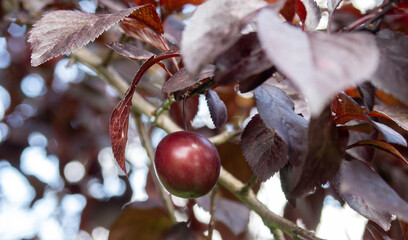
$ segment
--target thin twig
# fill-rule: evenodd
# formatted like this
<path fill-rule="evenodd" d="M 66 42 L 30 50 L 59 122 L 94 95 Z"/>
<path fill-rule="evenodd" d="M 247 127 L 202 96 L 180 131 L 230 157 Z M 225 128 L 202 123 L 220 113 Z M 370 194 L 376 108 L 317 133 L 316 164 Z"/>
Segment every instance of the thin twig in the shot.
<path fill-rule="evenodd" d="M 320 239 L 310 232 L 298 226 L 292 222 L 282 217 L 277 215 L 272 212 L 262 203 L 257 199 L 253 191 L 249 190 L 247 195 L 242 195 L 241 190 L 245 185 L 228 172 L 222 168 L 219 180 L 219 184 L 226 188 L 244 203 L 261 217 L 265 225 L 270 228 L 272 232 L 276 229 L 280 229 L 291 237 L 299 240 L 303 239 L 310 240 L 316 240 Z"/>
<path fill-rule="evenodd" d="M 208 233 L 208 240 L 212 240 L 213 233 L 215 222 L 215 202 L 216 195 L 218 190 L 218 186 L 215 186 L 211 193 L 210 206 L 210 212 L 209 212 L 211 217 L 210 219 Z"/>
<path fill-rule="evenodd" d="M 158 190 L 160 195 L 169 214 L 171 219 L 175 224 L 176 220 L 174 213 L 174 207 L 170 198 L 169 194 L 165 192 L 165 191 L 161 185 L 155 173 L 154 168 L 154 151 L 153 147 L 151 143 L 151 140 L 141 119 L 140 114 L 135 114 L 137 128 L 143 145 L 146 150 L 147 153 L 150 160 L 151 165 L 149 169 L 155 185 Z"/>
<path fill-rule="evenodd" d="M 258 179 L 256 175 L 254 174 L 241 190 L 240 193 L 243 195 L 247 195 L 249 190 L 250 189 L 256 184 Z"/>

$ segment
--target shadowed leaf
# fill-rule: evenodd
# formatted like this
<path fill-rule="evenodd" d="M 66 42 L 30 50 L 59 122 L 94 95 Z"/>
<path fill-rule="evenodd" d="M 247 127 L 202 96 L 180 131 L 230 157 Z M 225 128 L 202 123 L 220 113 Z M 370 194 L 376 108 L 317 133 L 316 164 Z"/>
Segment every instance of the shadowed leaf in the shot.
<path fill-rule="evenodd" d="M 267 128 L 258 114 L 253 117 L 244 130 L 241 136 L 241 148 L 246 160 L 257 177 L 262 181 L 266 181 L 288 163 L 288 147 L 274 131 Z"/>
<path fill-rule="evenodd" d="M 209 88 L 206 93 L 206 98 L 209 109 L 211 116 L 211 118 L 215 126 L 218 128 L 224 125 L 228 119 L 227 110 L 225 103 L 223 102 L 215 91 Z"/>
<path fill-rule="evenodd" d="M 366 164 L 358 160 L 354 160 L 349 162 L 344 162 L 339 173 L 336 177 L 336 186 L 341 196 L 350 206 L 352 208 L 364 216 L 380 225 L 386 231 L 390 228 L 391 214 L 395 214 L 399 219 L 406 221 L 408 220 L 408 203 L 403 200 L 383 179 Z"/>
<path fill-rule="evenodd" d="M 265 54 L 258 39 L 257 33 L 253 32 L 242 36 L 231 48 L 230 48 L 221 55 L 216 61 L 216 69 L 214 81 L 218 84 L 225 85 L 246 80 L 252 76 L 257 75 L 272 67 L 272 64 Z"/>
<path fill-rule="evenodd" d="M 180 55 L 177 50 L 170 50 L 157 55 L 150 58 L 141 66 L 133 80 L 131 85 L 125 94 L 124 99 L 119 102 L 113 111 L 110 121 L 109 126 L 110 135 L 113 153 L 116 160 L 123 171 L 127 173 L 126 169 L 125 158 L 125 152 L 127 140 L 127 136 L 129 120 L 129 115 L 131 104 L 131 100 L 133 96 L 136 86 L 145 72 L 152 66 L 160 61 L 168 58 L 181 56 Z"/>
<path fill-rule="evenodd" d="M 183 60 L 186 68 L 192 75 L 196 75 L 205 65 L 212 62 L 223 52 L 233 45 L 240 37 L 241 20 L 249 14 L 258 9 L 266 5 L 266 2 L 259 0 L 208 0 L 197 8 L 190 21 L 183 32 L 181 44 L 181 51 L 183 56 Z"/>
<path fill-rule="evenodd" d="M 172 222 L 163 205 L 157 201 L 150 200 L 145 202 L 135 202 L 126 206 L 121 215 L 116 220 L 112 226 L 109 233 L 109 240 L 132 240 L 136 239 L 145 240 L 159 240 L 164 232 L 171 226 Z"/>
<path fill-rule="evenodd" d="M 293 168 L 294 176 L 294 187 L 291 191 L 290 196 L 295 197 L 299 197 L 313 190 L 316 186 L 320 186 L 324 184 L 335 176 L 339 169 L 342 161 L 341 142 L 337 130 L 333 121 L 332 121 L 330 108 L 326 108 L 326 110 L 322 113 L 320 117 L 311 119 L 308 132 L 308 151 L 304 162 L 301 166 Z"/>
<path fill-rule="evenodd" d="M 347 147 L 348 149 L 352 148 L 366 146 L 371 146 L 376 148 L 387 152 L 393 155 L 399 159 L 404 163 L 407 165 L 408 165 L 408 161 L 404 158 L 398 150 L 390 144 L 389 143 L 377 140 L 361 140 Z"/>
<path fill-rule="evenodd" d="M 407 66 L 408 58 L 408 41 L 408 37 L 400 33 L 390 31 L 389 29 L 378 32 L 376 40 L 381 53 L 380 58 L 380 62 L 378 70 L 370 80 L 376 87 L 392 95 L 407 104 L 408 102 L 408 70 Z"/>
<path fill-rule="evenodd" d="M 185 89 L 191 86 L 192 86 L 200 81 L 210 77 L 214 76 L 215 67 L 212 65 L 207 65 L 198 75 L 197 77 L 193 79 L 191 75 L 189 74 L 185 68 L 182 68 L 166 81 L 163 86 L 162 91 L 167 94 L 173 92 L 174 92 Z"/>
<path fill-rule="evenodd" d="M 237 235 L 245 231 L 247 228 L 249 220 L 249 215 L 250 211 L 247 206 L 239 202 L 234 201 L 224 198 L 216 198 L 215 203 L 215 220 L 223 223 L 230 228 L 233 233 Z M 209 211 L 210 207 L 210 196 L 207 196 L 196 199 L 196 201 L 204 210 Z"/>
<path fill-rule="evenodd" d="M 188 228 L 187 223 L 183 222 L 180 222 L 171 227 L 161 239 L 162 240 L 195 240 L 198 238 L 195 238 L 192 231 Z"/>
<path fill-rule="evenodd" d="M 126 17 L 135 12 L 141 11 L 142 7 L 136 7 L 127 9 L 111 14 L 100 14 L 98 15 L 73 11 L 68 11 L 64 10 L 51 12 L 45 15 L 34 25 L 29 34 L 28 41 L 32 47 L 31 64 L 33 66 L 37 66 L 50 59 L 59 55 L 72 52 L 95 40 L 97 37 L 117 23 L 121 21 Z"/>
<path fill-rule="evenodd" d="M 289 161 L 294 165 L 298 165 L 302 162 L 306 152 L 307 140 L 307 129 L 308 123 L 305 119 L 294 112 L 294 104 L 291 98 L 282 90 L 276 87 L 267 84 L 263 84 L 257 88 L 254 92 L 256 100 L 256 104 L 261 118 L 267 128 L 276 131 L 277 134 L 289 148 Z"/>
<path fill-rule="evenodd" d="M 129 43 L 124 43 L 114 42 L 112 43 L 107 43 L 106 45 L 110 48 L 112 49 L 119 54 L 130 59 L 135 60 L 146 60 L 153 56 L 154 54 L 148 51 L 133 44 Z"/>
<path fill-rule="evenodd" d="M 375 88 L 370 82 L 366 81 L 365 81 L 357 87 L 359 94 L 360 94 L 363 101 L 365 107 L 367 111 L 372 111 L 375 101 Z"/>
<path fill-rule="evenodd" d="M 269 9 L 265 9 L 260 12 L 257 21 L 259 29 L 258 33 L 261 44 L 269 58 L 277 69 L 280 71 L 298 86 L 303 94 L 309 101 L 312 115 L 318 115 L 336 93 L 336 92 L 352 85 L 362 82 L 373 74 L 377 67 L 379 60 L 379 54 L 374 37 L 369 34 L 360 32 L 348 33 L 330 34 L 319 32 L 306 33 L 297 28 L 281 22 L 275 12 Z"/>

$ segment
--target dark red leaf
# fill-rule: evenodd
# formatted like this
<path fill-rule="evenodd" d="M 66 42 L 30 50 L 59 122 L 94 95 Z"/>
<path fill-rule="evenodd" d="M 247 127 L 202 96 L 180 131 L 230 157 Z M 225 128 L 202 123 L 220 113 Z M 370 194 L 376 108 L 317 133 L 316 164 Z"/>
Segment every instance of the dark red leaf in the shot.
<path fill-rule="evenodd" d="M 407 66 L 408 56 L 408 51 L 405 50 L 408 48 L 408 37 L 400 33 L 389 31 L 391 30 L 382 30 L 377 35 L 377 43 L 381 52 L 379 69 L 370 80 L 376 87 L 394 96 L 405 103 L 408 103 L 408 70 Z"/>
<path fill-rule="evenodd" d="M 246 160 L 250 166 L 252 170 L 261 181 L 266 181 L 288 163 L 288 147 L 274 131 L 267 128 L 258 114 L 253 117 L 244 130 L 241 136 L 241 148 Z"/>
<path fill-rule="evenodd" d="M 119 54 L 130 59 L 135 60 L 146 60 L 153 56 L 154 54 L 150 52 L 131 43 L 124 43 L 114 42 L 112 43 L 107 43 L 107 46 L 112 49 Z"/>
<path fill-rule="evenodd" d="M 158 34 L 163 34 L 164 32 L 160 17 L 159 16 L 156 11 L 156 9 L 153 4 L 148 4 L 143 6 L 137 11 L 128 16 L 128 18 L 133 19 L 144 24 L 153 30 Z"/>
<path fill-rule="evenodd" d="M 136 86 L 145 72 L 152 66 L 160 61 L 168 58 L 181 56 L 180 55 L 177 50 L 173 49 L 150 58 L 141 66 L 133 80 L 131 85 L 125 94 L 124 99 L 120 101 L 113 111 L 110 121 L 109 126 L 110 135 L 113 153 L 116 160 L 123 171 L 127 173 L 126 169 L 125 158 L 125 152 L 127 140 L 127 136 L 129 120 L 129 115 L 131 104 L 131 100 L 133 96 Z"/>
<path fill-rule="evenodd" d="M 257 33 L 253 32 L 242 36 L 232 47 L 231 47 L 221 55 L 216 61 L 216 69 L 214 81 L 218 84 L 225 85 L 246 80 L 251 77 L 259 74 L 271 68 L 272 64 L 266 56 L 260 45 L 258 38 Z"/>
<path fill-rule="evenodd" d="M 247 228 L 249 220 L 249 215 L 250 211 L 248 207 L 242 203 L 223 198 L 218 197 L 215 201 L 215 220 L 223 223 L 230 228 L 233 233 L 237 235 L 245 231 Z M 207 196 L 196 199 L 196 201 L 204 210 L 209 211 L 210 207 L 210 196 Z"/>
<path fill-rule="evenodd" d="M 375 99 L 375 93 L 376 89 L 375 88 L 370 82 L 366 81 L 365 81 L 357 87 L 359 94 L 360 94 L 363 101 L 365 107 L 368 112 L 372 111 L 374 105 Z"/>
<path fill-rule="evenodd" d="M 373 74 L 377 68 L 379 60 L 379 54 L 374 37 L 371 34 L 360 32 L 331 34 L 319 32 L 306 33 L 295 27 L 281 22 L 277 15 L 273 10 L 265 9 L 259 13 L 257 21 L 259 29 L 258 33 L 261 44 L 267 55 L 277 69 L 297 85 L 306 98 L 309 99 L 312 115 L 318 115 L 337 92 L 350 86 L 362 82 Z"/>
<path fill-rule="evenodd" d="M 197 75 L 205 65 L 211 63 L 223 52 L 233 45 L 240 37 L 240 31 L 242 24 L 242 20 L 248 15 L 258 9 L 266 5 L 266 2 L 259 0 L 238 0 L 232 2 L 228 0 L 219 0 L 217 1 L 208 1 L 197 7 L 189 23 L 184 30 L 181 43 L 181 49 L 185 66 L 188 71 L 193 75 Z"/>
<path fill-rule="evenodd" d="M 308 136 L 308 151 L 304 162 L 301 166 L 293 168 L 294 178 L 294 187 L 290 194 L 293 197 L 299 197 L 315 189 L 315 187 L 320 186 L 326 183 L 334 177 L 340 168 L 340 165 L 342 161 L 342 155 L 340 137 L 333 121 L 332 121 L 330 108 L 326 108 L 319 118 L 312 118 L 309 125 Z"/>
<path fill-rule="evenodd" d="M 258 74 L 252 76 L 246 79 L 242 80 L 239 84 L 239 89 L 241 93 L 245 93 L 251 91 L 255 89 L 271 77 L 272 74 L 276 73 L 276 68 L 272 67 Z"/>
<path fill-rule="evenodd" d="M 380 132 L 386 141 L 390 143 L 397 144 L 404 146 L 407 146 L 407 142 L 403 136 L 391 128 L 381 123 L 376 122 L 371 120 L 371 119 L 361 108 L 355 101 L 348 96 L 343 93 L 339 93 L 336 98 L 332 100 L 331 107 L 334 114 L 333 118 L 336 124 L 344 124 L 352 120 L 363 120 L 369 122 L 370 126 Z"/>
<path fill-rule="evenodd" d="M 92 41 L 115 24 L 121 21 L 126 17 L 143 9 L 143 7 L 128 8 L 112 14 L 97 14 L 99 15 L 74 11 L 57 11 L 51 12 L 45 15 L 34 25 L 29 34 L 28 41 L 32 47 L 31 64 L 33 66 L 37 66 L 54 57 L 77 50 Z"/>
<path fill-rule="evenodd" d="M 139 6 L 147 4 L 151 4 L 155 6 L 155 7 L 157 6 L 157 2 L 154 0 L 132 0 L 132 1 L 135 5 Z"/>
<path fill-rule="evenodd" d="M 191 75 L 189 74 L 185 68 L 182 68 L 166 81 L 163 86 L 162 91 L 167 94 L 173 92 L 174 92 L 185 89 L 207 78 L 213 77 L 214 76 L 215 66 L 213 65 L 207 65 L 198 75 L 197 77 L 193 79 Z"/>
<path fill-rule="evenodd" d="M 127 206 L 119 217 L 115 221 L 112 226 L 109 233 L 109 240 L 132 240 L 136 239 L 143 240 L 159 240 L 162 235 L 172 224 L 172 222 L 164 206 L 158 201 L 149 200 L 145 202 L 135 202 Z"/>
<path fill-rule="evenodd" d="M 368 222 L 366 226 L 367 229 L 371 235 L 375 240 L 393 240 L 389 237 L 388 237 L 384 231 L 385 230 L 380 229 L 376 229 L 378 228 L 373 224 L 369 222 Z"/>
<path fill-rule="evenodd" d="M 160 0 L 160 4 L 164 10 L 167 14 L 176 11 L 181 10 L 182 7 L 187 4 L 198 5 L 199 5 L 206 1 L 204 0 Z"/>
<path fill-rule="evenodd" d="M 206 93 L 206 98 L 209 109 L 211 116 L 211 118 L 214 124 L 217 128 L 222 127 L 226 122 L 228 118 L 227 109 L 225 103 L 223 102 L 215 91 L 209 88 Z"/>
<path fill-rule="evenodd" d="M 141 10 L 137 13 L 133 14 L 120 24 L 121 29 L 127 34 L 135 38 L 145 42 L 163 51 L 168 50 L 161 37 L 164 32 L 162 24 L 154 6 L 150 4 L 146 4 L 148 5 L 141 6 Z"/>
<path fill-rule="evenodd" d="M 361 140 L 347 147 L 350 148 L 365 146 L 371 146 L 380 149 L 389 153 L 393 155 L 399 159 L 408 166 L 408 162 L 401 154 L 396 148 L 389 144 L 389 143 L 377 140 Z"/>
<path fill-rule="evenodd" d="M 311 31 L 315 30 L 319 23 L 321 16 L 321 11 L 315 1 L 311 0 L 287 0 L 284 5 L 280 12 L 285 19 L 289 22 L 293 22 L 292 21 L 296 14 L 298 15 L 301 21 L 304 25 L 306 30 L 311 30 Z"/>
<path fill-rule="evenodd" d="M 336 177 L 335 184 L 341 196 L 348 204 L 352 208 L 364 216 L 380 225 L 386 231 L 390 228 L 391 214 L 395 214 L 400 219 L 404 221 L 408 221 L 408 203 L 403 200 L 383 179 L 366 164 L 361 161 L 355 160 L 348 162 L 344 162 L 341 169 Z"/>
<path fill-rule="evenodd" d="M 294 165 L 298 165 L 302 162 L 306 152 L 307 140 L 307 129 L 308 123 L 305 119 L 294 112 L 294 104 L 292 100 L 283 90 L 268 84 L 263 84 L 257 88 L 254 92 L 256 100 L 256 104 L 260 115 L 266 127 L 277 132 L 277 134 L 289 148 L 289 161 Z"/>

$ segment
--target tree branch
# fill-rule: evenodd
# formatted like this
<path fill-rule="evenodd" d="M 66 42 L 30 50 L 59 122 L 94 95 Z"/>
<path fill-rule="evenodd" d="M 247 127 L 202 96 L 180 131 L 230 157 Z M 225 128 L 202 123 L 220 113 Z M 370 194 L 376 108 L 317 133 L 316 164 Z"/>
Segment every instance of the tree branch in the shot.
<path fill-rule="evenodd" d="M 151 140 L 141 119 L 140 114 L 135 114 L 137 128 L 143 145 L 146 150 L 147 153 L 150 160 L 151 165 L 149 169 L 153 179 L 155 185 L 158 190 L 161 197 L 168 212 L 170 216 L 170 218 L 175 224 L 176 220 L 174 213 L 174 207 L 170 198 L 169 194 L 164 190 L 155 173 L 154 168 L 154 151 L 153 147 L 151 143 Z"/>
<path fill-rule="evenodd" d="M 301 228 L 292 222 L 271 212 L 265 205 L 258 200 L 252 190 L 249 190 L 245 195 L 240 191 L 246 186 L 227 171 L 221 167 L 220 177 L 218 183 L 230 191 L 251 209 L 257 213 L 263 220 L 265 225 L 270 228 L 272 232 L 276 232 L 276 229 L 280 229 L 293 238 L 297 239 L 317 240 L 321 238 L 315 237 L 313 233 Z M 106 68 L 102 66 L 102 60 L 91 52 L 85 48 L 81 49 L 72 54 L 76 59 L 96 72 L 102 78 L 115 88 L 117 89 L 120 94 L 124 94 L 129 86 L 113 68 L 109 67 Z M 155 110 L 154 106 L 152 105 L 137 93 L 135 93 L 132 100 L 132 104 L 137 112 L 145 115 L 151 118 Z M 157 118 L 157 126 L 162 128 L 167 132 L 182 131 L 167 115 L 163 114 Z M 225 132 L 211 138 L 209 139 L 215 144 L 221 144 L 236 136 L 241 133 L 240 129 L 235 131 Z"/>

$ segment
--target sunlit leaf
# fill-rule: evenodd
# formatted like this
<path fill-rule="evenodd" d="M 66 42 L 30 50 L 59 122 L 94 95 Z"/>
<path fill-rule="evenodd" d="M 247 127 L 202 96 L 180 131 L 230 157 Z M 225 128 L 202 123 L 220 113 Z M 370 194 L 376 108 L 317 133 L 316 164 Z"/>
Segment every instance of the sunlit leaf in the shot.
<path fill-rule="evenodd" d="M 404 158 L 398 150 L 390 144 L 389 143 L 378 140 L 361 140 L 347 147 L 350 148 L 365 146 L 371 146 L 380 149 L 389 153 L 393 155 L 399 159 L 403 162 L 408 165 L 408 161 Z"/>
<path fill-rule="evenodd" d="M 408 220 L 408 203 L 401 198 L 384 180 L 365 163 L 357 160 L 344 162 L 339 173 L 336 177 L 336 181 L 337 188 L 341 196 L 348 204 L 352 208 L 364 216 L 380 225 L 386 231 L 390 228 L 391 214 L 395 214 L 399 219 L 406 221 Z"/>
<path fill-rule="evenodd" d="M 241 136 L 241 148 L 246 160 L 257 177 L 262 181 L 266 181 L 288 163 L 288 147 L 275 132 L 276 131 L 267 128 L 258 114 L 253 117 L 244 130 Z"/>
<path fill-rule="evenodd" d="M 282 90 L 276 87 L 267 84 L 263 84 L 257 88 L 254 92 L 256 100 L 256 104 L 261 118 L 267 128 L 276 131 L 277 134 L 289 148 L 289 161 L 294 165 L 299 165 L 305 156 L 307 144 L 307 129 L 308 123 L 305 119 L 294 112 L 294 104 L 291 98 Z"/>
<path fill-rule="evenodd" d="M 215 91 L 209 88 L 205 94 L 210 113 L 212 121 L 217 128 L 222 127 L 226 122 L 228 118 L 227 109 L 225 103 L 223 102 Z"/>
<path fill-rule="evenodd" d="M 97 15 L 93 14 L 73 11 L 68 11 L 64 10 L 51 12 L 45 15 L 34 25 L 29 34 L 28 41 L 31 45 L 32 50 L 31 61 L 31 66 L 37 66 L 50 59 L 59 55 L 72 52 L 95 40 L 97 37 L 117 23 L 133 13 L 140 11 L 143 7 L 128 8 L 112 14 L 101 14 Z"/>
<path fill-rule="evenodd" d="M 273 10 L 265 9 L 260 12 L 257 20 L 259 29 L 258 33 L 262 46 L 275 67 L 298 86 L 303 94 L 309 101 L 312 115 L 318 115 L 338 91 L 362 82 L 373 74 L 377 68 L 379 60 L 379 54 L 374 37 L 370 34 L 360 32 L 331 34 L 319 32 L 306 33 L 295 27 L 281 22 L 277 15 Z"/>
<path fill-rule="evenodd" d="M 120 101 L 113 111 L 110 121 L 109 126 L 110 135 L 113 153 L 116 160 L 119 165 L 124 172 L 127 173 L 125 161 L 125 152 L 127 141 L 127 136 L 129 120 L 129 116 L 131 104 L 131 100 L 133 96 L 136 86 L 142 77 L 145 72 L 152 66 L 160 61 L 168 58 L 181 56 L 180 55 L 177 50 L 170 50 L 157 55 L 150 58 L 141 66 L 133 80 L 131 85 L 125 94 L 124 99 Z"/>
<path fill-rule="evenodd" d="M 241 22 L 244 17 L 256 10 L 266 5 L 266 2 L 259 0 L 208 0 L 197 8 L 185 29 L 182 36 L 181 49 L 185 66 L 188 71 L 193 75 L 198 74 L 201 69 L 207 64 L 212 63 L 221 53 L 229 48 L 239 39 L 240 35 Z"/>

